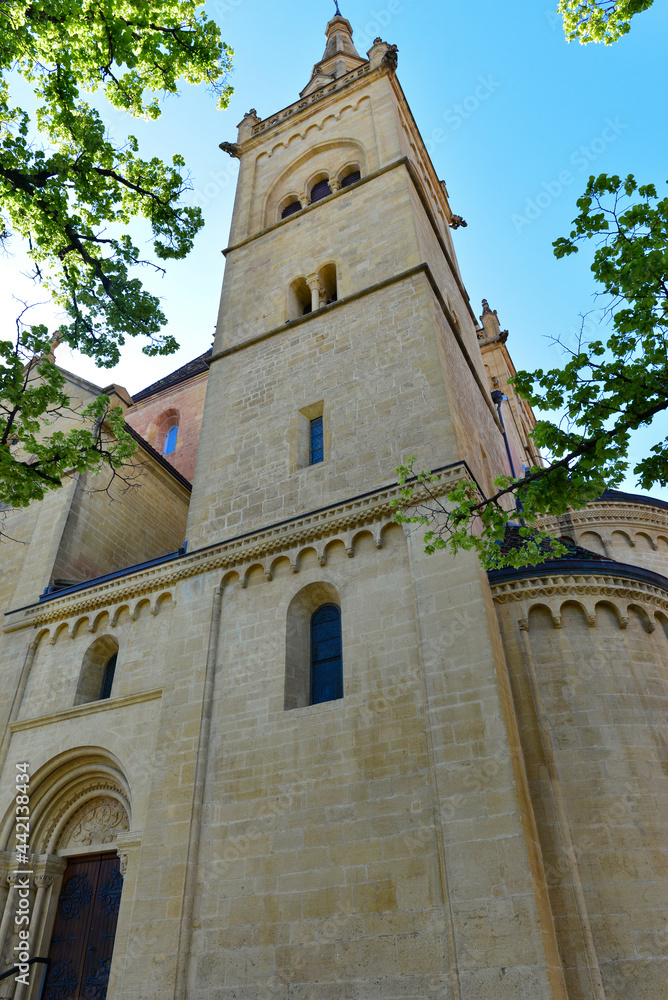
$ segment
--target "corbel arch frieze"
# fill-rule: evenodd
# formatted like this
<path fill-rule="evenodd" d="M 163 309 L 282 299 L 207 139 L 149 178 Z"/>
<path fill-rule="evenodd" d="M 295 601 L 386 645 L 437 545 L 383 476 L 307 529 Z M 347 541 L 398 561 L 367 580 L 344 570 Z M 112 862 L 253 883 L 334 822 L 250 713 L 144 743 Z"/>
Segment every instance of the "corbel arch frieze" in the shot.
<path fill-rule="evenodd" d="M 668 530 L 668 511 L 646 505 L 622 504 L 618 503 L 596 503 L 586 508 L 570 511 L 566 516 L 557 518 L 553 517 L 542 518 L 538 522 L 542 530 L 555 533 L 572 526 L 579 530 L 583 531 L 590 527 L 607 529 L 608 534 L 614 530 L 623 529 L 625 525 L 643 526 L 665 532 Z"/>
<path fill-rule="evenodd" d="M 571 577 L 561 576 L 494 582 L 491 587 L 493 599 L 496 605 L 517 605 L 516 617 L 520 630 L 527 631 L 530 627 L 530 614 L 532 610 L 543 607 L 549 611 L 555 628 L 563 627 L 563 605 L 570 603 L 579 605 L 591 627 L 596 628 L 597 608 L 605 604 L 612 608 L 621 630 L 628 627 L 631 613 L 635 610 L 640 616 L 648 634 L 656 630 L 656 613 L 668 617 L 668 592 L 650 584 L 609 575 L 593 576 L 579 576 L 575 574 Z"/>
<path fill-rule="evenodd" d="M 159 614 L 165 594 L 171 594 L 171 605 L 175 606 L 176 589 L 179 583 L 207 573 L 220 571 L 223 577 L 230 573 L 243 575 L 244 567 L 281 556 L 288 558 L 294 572 L 299 572 L 298 557 L 304 546 L 315 547 L 319 561 L 327 563 L 331 546 L 338 543 L 355 556 L 355 549 L 348 537 L 350 532 L 366 527 L 385 545 L 390 531 L 403 532 L 394 520 L 393 502 L 398 496 L 397 485 L 380 488 L 373 497 L 346 502 L 334 507 L 298 518 L 289 525 L 280 525 L 262 530 L 249 539 L 236 539 L 204 551 L 194 552 L 176 562 L 149 568 L 128 578 L 93 586 L 84 592 L 53 598 L 43 605 L 24 610 L 5 625 L 5 631 L 44 626 L 51 640 L 57 631 L 84 616 L 90 617 L 89 632 L 96 635 L 107 631 L 112 614 L 125 602 L 137 618 L 148 609 Z M 468 474 L 464 466 L 456 465 L 443 470 L 437 483 L 432 484 L 431 493 L 445 495 Z M 233 577 L 228 577 L 226 587 L 232 586 Z"/>
<path fill-rule="evenodd" d="M 306 558 L 309 553 L 314 555 L 320 567 L 326 567 L 331 549 L 336 546 L 342 546 L 348 558 L 355 558 L 359 551 L 360 543 L 365 539 L 372 539 L 375 550 L 383 550 L 388 530 L 398 525 L 386 517 L 377 521 L 351 528 L 344 531 L 314 537 L 304 531 L 302 544 L 283 547 L 272 546 L 272 551 L 263 558 L 254 558 L 240 559 L 236 568 L 225 574 L 221 584 L 225 589 L 235 585 L 244 590 L 248 588 L 253 577 L 259 583 L 261 576 L 268 584 L 273 581 L 280 563 L 289 565 L 290 572 L 295 575 L 303 572 Z"/>

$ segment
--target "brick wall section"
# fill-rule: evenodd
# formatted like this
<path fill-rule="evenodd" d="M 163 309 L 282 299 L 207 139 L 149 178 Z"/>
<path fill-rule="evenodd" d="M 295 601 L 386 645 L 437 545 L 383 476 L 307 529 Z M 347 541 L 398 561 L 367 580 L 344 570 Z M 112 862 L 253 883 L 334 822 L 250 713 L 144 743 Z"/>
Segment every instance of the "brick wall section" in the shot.
<path fill-rule="evenodd" d="M 160 425 L 161 418 L 167 411 L 175 410 L 179 411 L 179 430 L 175 452 L 165 457 L 167 461 L 190 482 L 193 480 L 200 436 L 208 375 L 206 373 L 137 403 L 126 412 L 127 423 L 161 454 L 164 441 L 164 434 Z"/>

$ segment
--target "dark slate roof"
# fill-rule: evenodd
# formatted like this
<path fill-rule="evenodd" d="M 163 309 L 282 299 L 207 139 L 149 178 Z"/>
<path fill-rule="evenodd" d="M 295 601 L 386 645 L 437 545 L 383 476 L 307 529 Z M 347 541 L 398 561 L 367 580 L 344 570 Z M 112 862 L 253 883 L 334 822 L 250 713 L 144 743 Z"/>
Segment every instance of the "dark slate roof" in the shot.
<path fill-rule="evenodd" d="M 609 558 L 603 555 L 582 547 L 569 540 L 560 538 L 559 542 L 568 550 L 566 554 L 557 558 L 553 558 L 549 561 L 554 562 L 565 560 L 612 562 Z M 520 525 L 511 524 L 507 526 L 505 537 L 500 549 L 505 555 L 512 550 L 519 548 L 524 540 L 520 534 Z M 541 547 L 547 558 L 551 555 L 549 540 L 541 542 Z"/>
<path fill-rule="evenodd" d="M 631 494 L 611 489 L 606 489 L 600 498 L 596 502 L 612 502 L 627 503 L 645 505 L 668 510 L 668 502 L 648 496 L 636 494 Z"/>
<path fill-rule="evenodd" d="M 549 540 L 543 543 L 547 557 L 545 561 L 534 566 L 508 567 L 497 570 L 488 571 L 488 578 L 491 584 L 535 577 L 543 577 L 556 574 L 563 576 L 575 575 L 579 573 L 605 573 L 650 584 L 668 592 L 668 579 L 661 575 L 641 567 L 621 563 L 560 538 L 560 543 L 568 549 L 564 556 L 549 558 Z M 518 525 L 509 525 L 501 550 L 507 552 L 520 546 L 521 540 Z M 643 499 L 632 495 L 616 494 L 615 499 L 624 496 L 630 496 L 636 501 Z M 617 491 L 606 491 L 606 493 L 614 493 Z"/>
<path fill-rule="evenodd" d="M 148 387 L 133 395 L 133 399 L 136 403 L 175 386 L 208 370 L 208 362 L 212 355 L 212 348 L 169 375 L 157 381 Z"/>

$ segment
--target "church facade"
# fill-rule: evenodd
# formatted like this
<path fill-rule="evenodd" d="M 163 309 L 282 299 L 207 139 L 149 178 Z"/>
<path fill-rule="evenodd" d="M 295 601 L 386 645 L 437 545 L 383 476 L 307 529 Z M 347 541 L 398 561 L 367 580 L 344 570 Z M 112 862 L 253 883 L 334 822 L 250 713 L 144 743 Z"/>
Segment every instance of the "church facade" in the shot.
<path fill-rule="evenodd" d="M 241 161 L 215 344 L 212 350 L 135 396 L 108 386 L 138 443 L 139 488 L 76 477 L 34 509 L 4 512 L 11 537 L 0 570 L 0 958 L 0 999 L 58 1000 L 666 1000 L 668 976 L 668 504 L 616 492 L 546 527 L 570 541 L 568 558 L 533 568 L 484 574 L 473 555 L 425 554 L 420 535 L 393 522 L 397 464 L 408 457 L 436 471 L 439 496 L 466 477 L 489 489 L 495 476 L 537 460 L 528 437 L 534 417 L 507 382 L 515 371 L 497 315 L 487 304 L 475 316 L 456 261 L 451 231 L 462 224 L 437 176 L 398 80 L 396 47 L 377 39 L 365 58 L 356 51 L 350 23 L 338 14 L 328 25 L 326 50 L 297 102 L 265 119 L 250 111 L 223 150 Z M 17 866 L 21 834 L 16 789 L 29 800 L 29 851 Z M 73 400 L 83 403 L 102 390 L 66 372 Z M 29 950 L 16 919 L 29 913 Z"/>

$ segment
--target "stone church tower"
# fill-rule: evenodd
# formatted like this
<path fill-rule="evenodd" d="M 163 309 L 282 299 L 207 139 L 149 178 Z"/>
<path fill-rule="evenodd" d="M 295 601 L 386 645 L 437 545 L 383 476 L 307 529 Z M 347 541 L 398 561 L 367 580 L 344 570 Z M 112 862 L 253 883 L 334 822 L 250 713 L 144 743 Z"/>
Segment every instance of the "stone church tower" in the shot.
<path fill-rule="evenodd" d="M 495 311 L 474 315 L 455 258 L 451 231 L 462 224 L 436 174 L 396 76 L 397 48 L 377 39 L 366 58 L 356 51 L 350 23 L 338 14 L 328 23 L 326 51 L 296 103 L 265 119 L 250 111 L 224 150 L 241 162 L 214 350 L 134 397 L 114 386 L 139 447 L 145 475 L 143 489 L 107 507 L 77 479 L 35 511 L 7 513 L 13 530 L 29 546 L 4 566 L 0 590 L 6 612 L 0 651 L 0 975 L 13 964 L 18 943 L 15 778 L 29 766 L 31 956 L 37 959 L 28 985 L 0 978 L 0 997 L 32 1000 L 666 1000 L 667 898 L 665 708 L 668 701 L 668 505 L 614 493 L 550 528 L 571 541 L 568 559 L 527 570 L 485 574 L 473 556 L 425 555 L 421 538 L 393 523 L 397 464 L 410 456 L 436 471 L 439 495 L 471 476 L 487 491 L 495 475 L 533 463 L 530 411 L 507 384 L 514 370 Z M 83 400 L 102 390 L 68 375 Z"/>

